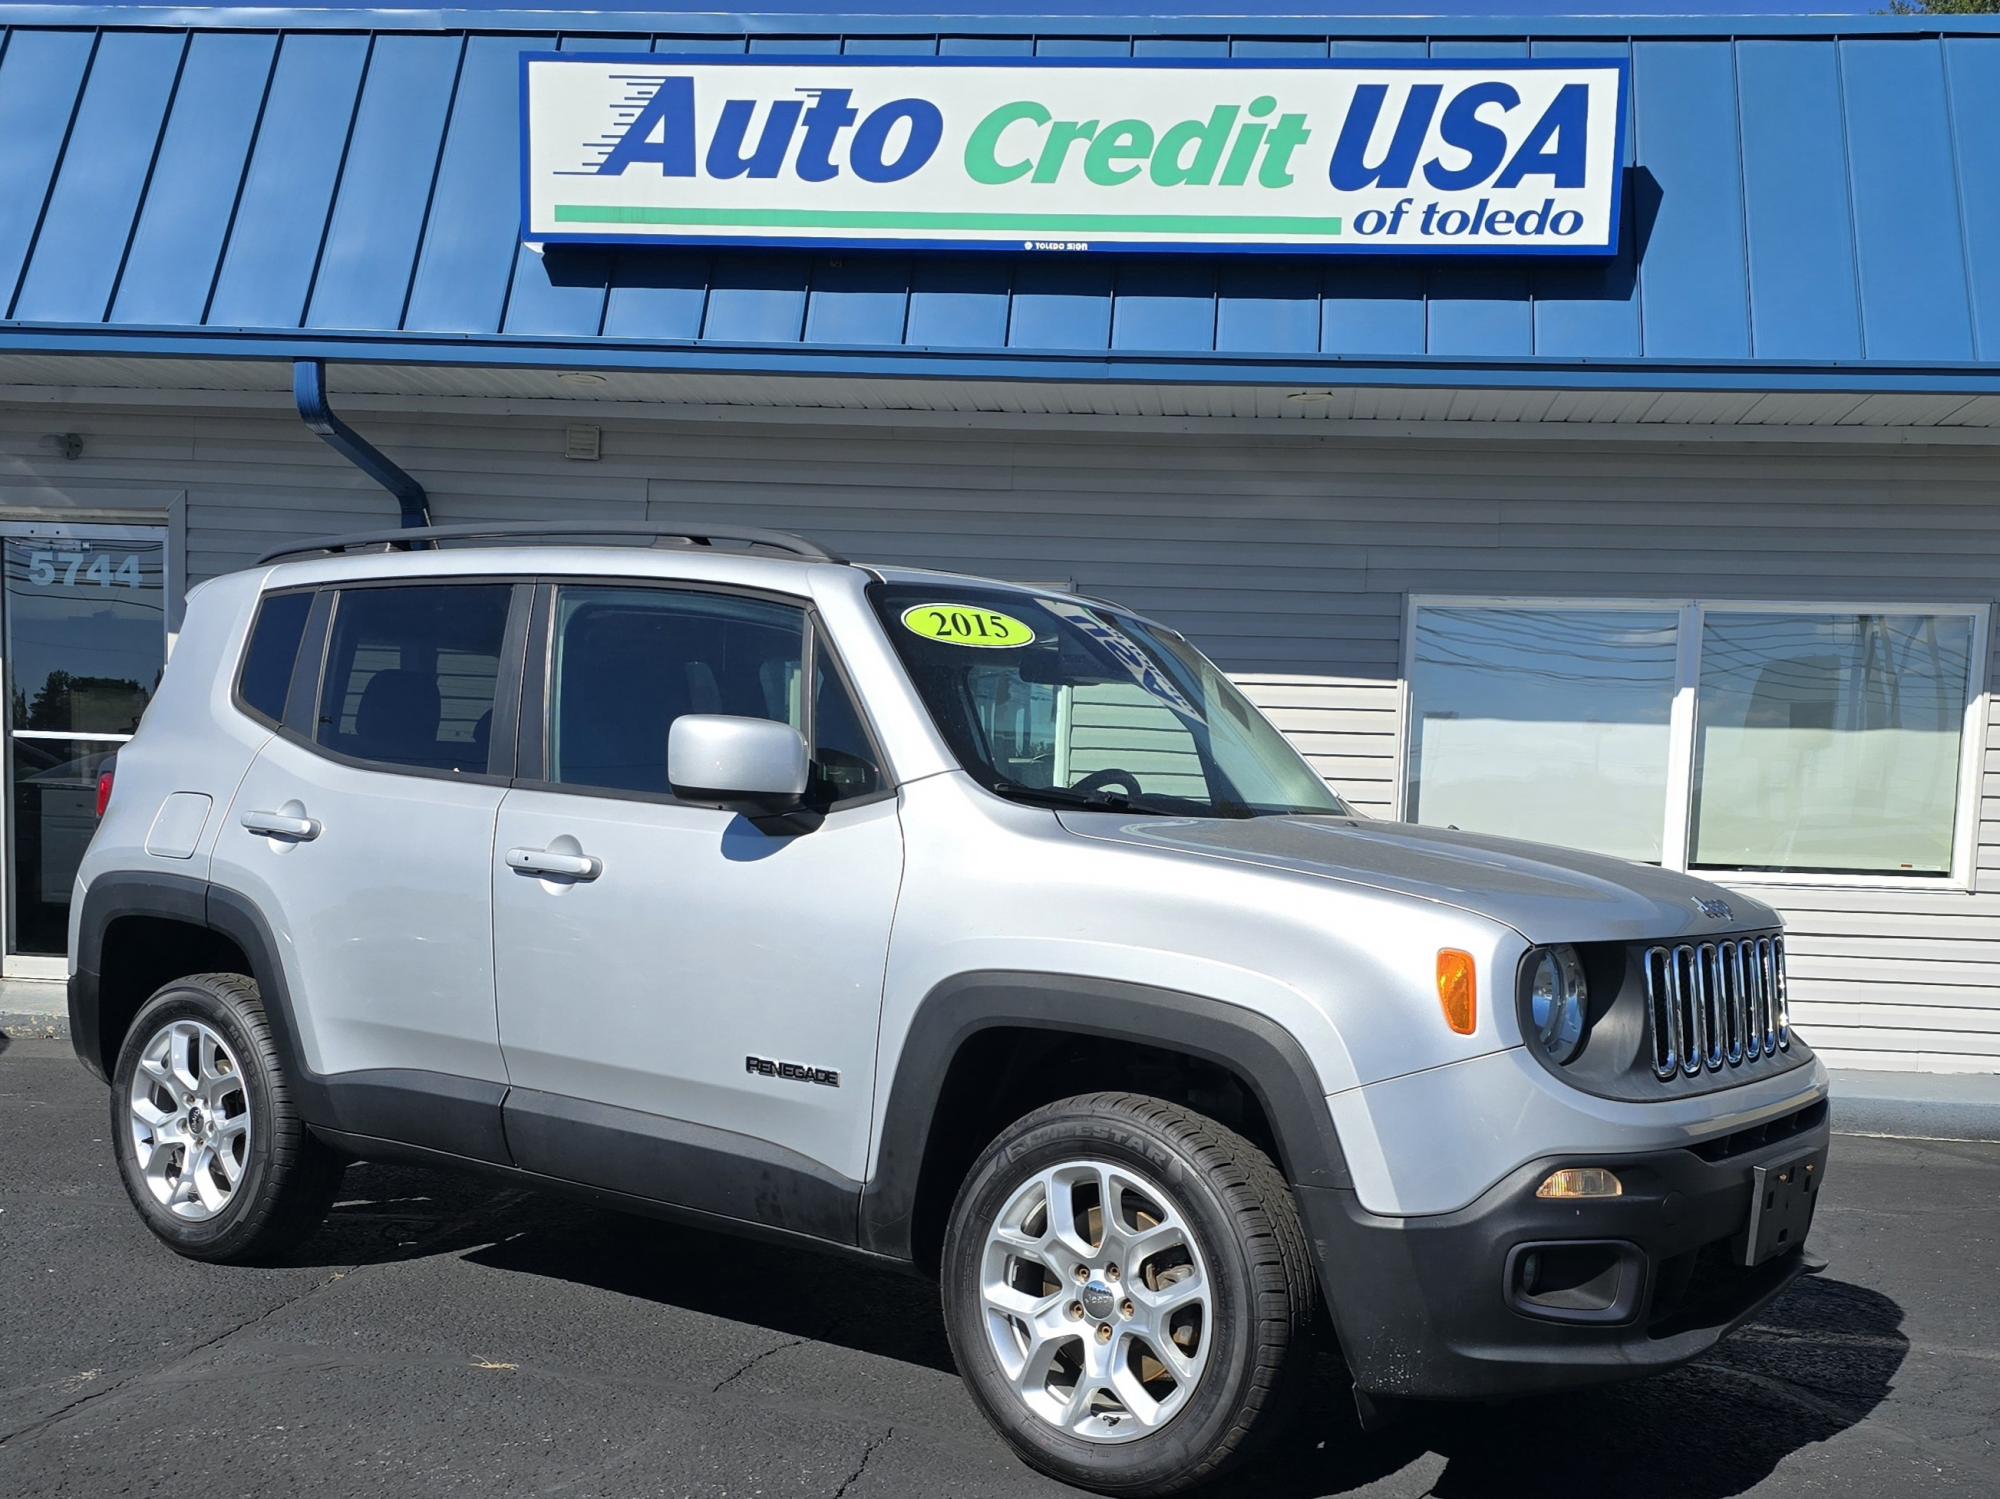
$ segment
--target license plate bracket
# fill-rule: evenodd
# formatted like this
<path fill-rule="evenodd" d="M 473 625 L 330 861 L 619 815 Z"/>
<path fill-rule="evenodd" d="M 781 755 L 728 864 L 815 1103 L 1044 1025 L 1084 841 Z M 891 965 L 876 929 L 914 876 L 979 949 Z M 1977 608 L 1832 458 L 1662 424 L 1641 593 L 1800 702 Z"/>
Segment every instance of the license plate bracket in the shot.
<path fill-rule="evenodd" d="M 1826 1151 L 1819 1150 L 1752 1169 L 1752 1198 L 1743 1259 L 1745 1266 L 1756 1266 L 1800 1246 L 1808 1234 L 1824 1176 Z"/>

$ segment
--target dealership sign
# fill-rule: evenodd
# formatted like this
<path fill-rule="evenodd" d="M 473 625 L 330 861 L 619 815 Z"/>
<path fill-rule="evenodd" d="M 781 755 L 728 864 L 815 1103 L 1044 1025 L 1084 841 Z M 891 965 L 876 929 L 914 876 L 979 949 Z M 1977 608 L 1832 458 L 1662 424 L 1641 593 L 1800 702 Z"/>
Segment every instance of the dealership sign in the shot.
<path fill-rule="evenodd" d="M 1512 61 L 1109 62 L 1075 59 L 674 58 L 533 53 L 523 58 L 523 236 L 530 241 L 916 246 L 1068 251 L 1098 249 L 1319 252 L 1605 254 L 1617 246 L 1625 83 L 1623 62 Z"/>

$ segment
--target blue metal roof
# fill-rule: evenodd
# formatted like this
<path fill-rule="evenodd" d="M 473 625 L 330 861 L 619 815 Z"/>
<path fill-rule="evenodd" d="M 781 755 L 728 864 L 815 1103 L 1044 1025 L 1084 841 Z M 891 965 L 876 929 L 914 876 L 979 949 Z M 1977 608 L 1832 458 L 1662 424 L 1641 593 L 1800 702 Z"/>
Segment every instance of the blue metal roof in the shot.
<path fill-rule="evenodd" d="M 460 362 L 1040 377 L 1350 382 L 1989 389 L 2000 385 L 2000 79 L 2000 26 L 1975 20 L 1729 21 L 1538 22 L 1510 37 L 1493 23 L 897 16 L 852 18 L 589 15 L 618 34 L 522 29 L 558 20 L 548 13 L 161 11 L 11 8 L 0 55 L 0 349 Z M 1252 56 L 1622 57 L 1633 65 L 1624 251 L 1584 262 L 1070 258 L 523 247 L 518 241 L 516 65 L 522 50 Z"/>

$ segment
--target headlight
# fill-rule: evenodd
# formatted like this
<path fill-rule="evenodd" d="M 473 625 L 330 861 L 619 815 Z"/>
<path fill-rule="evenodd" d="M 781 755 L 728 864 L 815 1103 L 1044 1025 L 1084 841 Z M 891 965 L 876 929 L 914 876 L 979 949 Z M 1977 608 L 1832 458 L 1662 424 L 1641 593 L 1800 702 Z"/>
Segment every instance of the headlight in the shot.
<path fill-rule="evenodd" d="M 1565 945 L 1543 950 L 1532 960 L 1527 1021 L 1531 1039 L 1558 1065 L 1574 1058 L 1583 1040 L 1588 997 L 1587 985 L 1581 960 L 1575 948 Z"/>

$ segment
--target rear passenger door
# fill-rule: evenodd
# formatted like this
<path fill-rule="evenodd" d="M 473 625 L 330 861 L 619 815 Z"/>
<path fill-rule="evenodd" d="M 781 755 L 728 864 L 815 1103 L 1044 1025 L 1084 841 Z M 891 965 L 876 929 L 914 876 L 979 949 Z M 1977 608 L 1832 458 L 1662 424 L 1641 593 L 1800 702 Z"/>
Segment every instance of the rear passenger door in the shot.
<path fill-rule="evenodd" d="M 451 581 L 326 588 L 314 600 L 276 729 L 237 791 L 215 848 L 212 880 L 253 903 L 271 928 L 285 965 L 307 1064 L 326 1078 L 336 1116 L 315 1122 L 499 1159 L 498 1101 L 505 1079 L 497 1034 L 492 967 L 491 862 L 495 821 L 510 771 L 529 589 L 506 581 Z M 243 686 L 238 707 L 264 717 L 275 704 L 253 635 Z"/>
<path fill-rule="evenodd" d="M 851 1238 L 866 1147 L 882 980 L 903 855 L 896 802 L 850 691 L 799 602 L 689 587 L 575 582 L 547 588 L 540 603 L 523 700 L 544 710 L 524 710 L 519 780 L 501 810 L 493 863 L 500 1028 L 513 1088 L 505 1107 L 509 1145 L 526 1168 L 718 1213 L 836 1238 Z M 687 712 L 759 717 L 793 724 L 812 746 L 818 826 L 797 833 L 760 827 L 738 814 L 679 802 L 667 787 L 667 744 L 672 721 Z M 514 850 L 588 860 L 589 876 L 565 880 L 509 867 Z"/>

